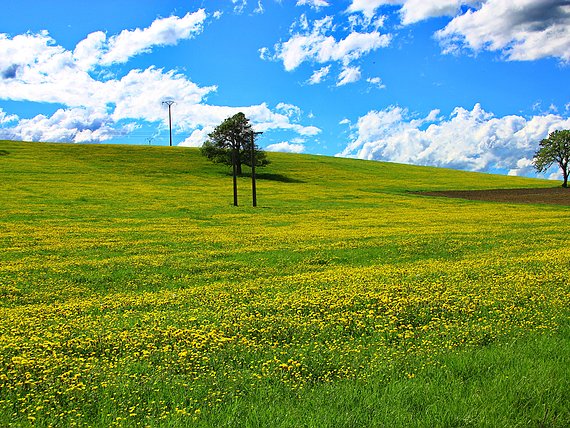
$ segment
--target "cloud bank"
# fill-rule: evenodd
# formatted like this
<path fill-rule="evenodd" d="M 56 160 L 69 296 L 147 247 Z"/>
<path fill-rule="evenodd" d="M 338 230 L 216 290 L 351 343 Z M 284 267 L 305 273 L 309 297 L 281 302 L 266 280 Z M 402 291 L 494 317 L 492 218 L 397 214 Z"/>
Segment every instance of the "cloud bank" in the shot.
<path fill-rule="evenodd" d="M 282 60 L 285 70 L 292 71 L 304 62 L 309 61 L 321 63 L 335 62 L 339 61 L 346 65 L 372 51 L 388 45 L 391 37 L 376 31 L 365 33 L 353 31 L 344 38 L 338 40 L 333 36 L 329 34 L 333 28 L 333 18 L 328 16 L 311 24 L 306 21 L 306 17 L 301 19 L 301 27 L 304 31 L 294 34 L 286 41 L 275 45 L 275 52 L 274 59 Z"/>
<path fill-rule="evenodd" d="M 126 63 L 134 56 L 148 52 L 158 46 L 174 45 L 202 33 L 207 17 L 205 11 L 201 9 L 181 17 L 157 18 L 148 28 L 123 31 L 109 38 L 102 32 L 91 33 L 71 50 L 61 47 L 46 31 L 9 36 L 0 32 L 0 99 L 7 100 L 58 104 L 64 106 L 50 116 L 39 115 L 31 119 L 19 118 L 2 111 L 0 138 L 33 141 L 91 142 L 106 141 L 114 137 L 127 135 L 138 128 L 142 122 L 166 125 L 167 116 L 160 107 L 162 99 L 176 99 L 176 113 L 175 130 L 188 132 L 192 135 L 183 144 L 201 145 L 207 132 L 226 118 L 240 111 L 244 112 L 260 130 L 285 129 L 304 136 L 315 135 L 320 132 L 319 128 L 299 124 L 300 117 L 270 109 L 266 104 L 238 107 L 215 106 L 207 104 L 207 96 L 217 90 L 217 86 L 200 86 L 179 72 L 151 66 L 145 69 L 132 69 L 120 75 L 113 65 Z"/>
<path fill-rule="evenodd" d="M 566 62 L 570 61 L 570 2 L 563 0 L 512 0 L 508 2 L 497 0 L 489 0 L 476 10 L 470 10 L 463 14 L 454 18 L 446 27 L 436 33 L 436 37 L 441 41 L 445 52 L 456 52 L 462 48 L 468 48 L 475 51 L 487 50 L 500 52 L 509 60 L 515 60 L 526 61 L 549 57 L 556 57 Z"/>
<path fill-rule="evenodd" d="M 292 24 L 288 38 L 275 44 L 272 49 L 265 47 L 259 49 L 260 57 L 265 60 L 281 61 L 285 70 L 291 73 L 303 64 L 319 65 L 305 81 L 309 85 L 319 84 L 325 81 L 331 72 L 331 64 L 338 64 L 336 75 L 336 87 L 360 81 L 363 77 L 368 81 L 374 76 L 363 76 L 360 70 L 360 64 L 354 64 L 372 52 L 390 45 L 395 35 L 389 32 L 380 32 L 387 19 L 386 13 L 399 15 L 401 26 L 409 26 L 432 18 L 449 17 L 447 25 L 434 33 L 434 39 L 438 41 L 444 54 L 477 53 L 483 51 L 498 52 L 501 58 L 508 60 L 527 61 L 553 57 L 566 63 L 570 61 L 570 3 L 565 0 L 351 0 L 344 14 L 333 17 L 328 16 L 312 20 L 304 13 Z M 309 6 L 317 13 L 331 5 L 327 0 L 297 0 L 296 6 Z"/>
<path fill-rule="evenodd" d="M 441 116 L 439 110 L 433 110 L 426 117 L 418 118 L 406 109 L 398 106 L 392 106 L 380 111 L 371 111 L 359 118 L 357 123 L 351 127 L 353 134 L 352 140 L 338 156 L 351 156 L 363 159 L 378 160 L 487 172 L 507 172 L 512 175 L 528 175 L 533 173 L 531 161 L 538 143 L 555 129 L 570 129 L 570 118 L 554 114 L 547 114 L 527 118 L 515 115 L 496 117 L 477 104 L 470 110 L 460 107 L 455 108 L 448 117 Z"/>
<path fill-rule="evenodd" d="M 442 29 L 436 32 L 435 37 L 441 44 L 445 53 L 458 53 L 465 49 L 477 52 L 486 50 L 500 52 L 505 59 L 524 61 L 550 57 L 558 58 L 565 62 L 570 61 L 570 3 L 566 0 L 388 0 L 353 0 L 346 11 L 350 13 L 360 13 L 371 19 L 385 7 L 398 7 L 402 25 L 410 25 L 431 18 L 445 16 L 452 17 L 451 21 Z"/>
<path fill-rule="evenodd" d="M 345 37 L 337 36 L 338 32 L 331 15 L 311 22 L 304 13 L 293 25 L 291 33 L 288 39 L 274 45 L 273 55 L 267 47 L 260 49 L 260 55 L 262 59 L 282 61 L 285 71 L 293 71 L 304 63 L 317 64 L 329 64 L 314 71 L 306 83 L 313 84 L 321 83 L 328 74 L 332 63 L 338 63 L 342 67 L 337 79 L 337 87 L 360 80 L 361 76 L 359 67 L 351 64 L 373 51 L 386 47 L 390 44 L 392 36 L 388 34 L 382 34 L 377 28 L 371 31 L 366 31 L 367 25 L 361 25 L 360 32 L 353 26 Z M 325 7 L 324 3 L 318 3 L 320 7 Z M 315 6 L 315 2 L 310 2 Z M 309 4 L 305 2 L 301 4 Z"/>

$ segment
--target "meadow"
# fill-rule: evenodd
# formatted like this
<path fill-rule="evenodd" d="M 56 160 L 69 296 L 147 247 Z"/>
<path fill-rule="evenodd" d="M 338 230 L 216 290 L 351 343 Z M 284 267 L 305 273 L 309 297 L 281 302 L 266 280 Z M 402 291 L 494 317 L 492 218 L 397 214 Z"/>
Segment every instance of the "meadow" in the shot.
<path fill-rule="evenodd" d="M 258 207 L 252 209 L 249 176 L 239 179 L 240 207 L 232 207 L 230 169 L 202 159 L 196 148 L 26 143 L 0 141 L 0 426 L 251 427 L 425 427 L 570 426 L 570 314 L 568 206 L 490 202 L 427 196 L 411 192 L 424 191 L 556 187 L 558 182 L 330 157 L 270 153 L 271 166 L 258 171 Z"/>

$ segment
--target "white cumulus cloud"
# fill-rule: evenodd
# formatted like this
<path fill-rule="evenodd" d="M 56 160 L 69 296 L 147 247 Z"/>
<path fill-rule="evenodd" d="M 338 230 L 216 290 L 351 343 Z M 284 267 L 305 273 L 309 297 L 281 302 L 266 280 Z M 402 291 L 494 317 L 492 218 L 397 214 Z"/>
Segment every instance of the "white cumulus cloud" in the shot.
<path fill-rule="evenodd" d="M 314 71 L 310 78 L 308 79 L 307 83 L 311 85 L 318 84 L 322 82 L 325 77 L 329 74 L 331 67 L 330 65 L 329 65 Z"/>
<path fill-rule="evenodd" d="M 110 117 L 103 111 L 98 111 L 88 108 L 73 108 L 71 109 L 59 109 L 51 116 L 38 115 L 30 119 L 21 119 L 13 126 L 0 128 L 0 139 L 32 141 L 71 142 L 78 143 L 82 142 L 105 141 L 120 135 L 126 135 L 134 129 L 132 124 L 117 127 Z"/>
<path fill-rule="evenodd" d="M 475 51 L 486 50 L 501 52 L 507 59 L 526 61 L 549 57 L 559 58 L 565 62 L 570 61 L 570 3 L 566 0 L 388 0 L 353 0 L 346 11 L 350 13 L 361 13 L 370 20 L 377 14 L 380 8 L 390 6 L 399 8 L 402 24 L 407 25 L 435 17 L 449 16 L 453 19 L 442 29 L 436 32 L 435 36 L 441 43 L 445 53 L 458 52 L 464 47 Z"/>
<path fill-rule="evenodd" d="M 265 150 L 275 152 L 301 153 L 305 152 L 305 147 L 303 144 L 297 143 L 283 142 L 272 144 L 265 148 Z"/>
<path fill-rule="evenodd" d="M 4 109 L 0 108 L 0 124 L 5 124 L 16 121 L 19 119 L 17 115 L 9 114 L 2 110 Z"/>
<path fill-rule="evenodd" d="M 41 103 L 56 103 L 64 106 L 51 116 L 38 115 L 32 118 L 18 118 L 0 110 L 3 138 L 38 141 L 64 141 L 69 142 L 104 141 L 119 135 L 124 135 L 134 130 L 135 122 L 158 123 L 165 127 L 168 116 L 161 107 L 161 100 L 172 99 L 176 101 L 173 110 L 175 131 L 189 132 L 191 137 L 184 142 L 188 144 L 203 142 L 206 131 L 241 110 L 262 130 L 285 129 L 304 136 L 318 134 L 321 129 L 296 123 L 299 114 L 294 106 L 282 104 L 273 112 L 266 104 L 238 107 L 214 106 L 206 103 L 207 95 L 217 90 L 216 86 L 199 86 L 180 73 L 151 66 L 145 69 L 132 69 L 123 75 L 116 75 L 107 67 L 113 63 L 127 61 L 132 56 L 157 46 L 174 44 L 179 40 L 191 37 L 200 31 L 205 18 L 204 10 L 200 10 L 183 18 L 173 17 L 155 20 L 149 27 L 142 30 L 125 31 L 108 39 L 102 32 L 91 33 L 72 50 L 68 50 L 59 45 L 46 31 L 10 36 L 0 33 L 0 99 Z M 95 65 L 106 71 L 104 79 L 90 73 Z"/>
<path fill-rule="evenodd" d="M 329 2 L 325 0 L 298 0 L 296 4 L 298 6 L 302 6 L 306 5 L 318 10 L 321 8 L 330 6 Z"/>
<path fill-rule="evenodd" d="M 401 10 L 402 24 L 412 24 L 432 17 L 449 16 L 455 16 L 460 12 L 461 6 L 468 5 L 474 5 L 480 3 L 480 0 L 405 0 Z"/>
<path fill-rule="evenodd" d="M 379 77 L 371 77 L 366 79 L 367 82 L 376 87 L 379 89 L 385 89 L 386 87 L 382 81 L 383 80 Z"/>
<path fill-rule="evenodd" d="M 512 0 L 508 2 L 501 0 L 487 0 L 476 10 L 470 10 L 463 14 L 454 18 L 445 28 L 437 32 L 436 36 L 442 43 L 446 52 L 454 52 L 464 46 L 477 51 L 481 50 L 500 51 L 510 60 L 534 60 L 547 57 L 557 57 L 567 62 L 570 61 L 570 3 L 565 0 Z"/>
<path fill-rule="evenodd" d="M 208 134 L 214 130 L 215 126 L 210 126 L 192 131 L 191 135 L 179 144 L 180 146 L 191 147 L 201 147 L 206 140 L 208 140 Z"/>
<path fill-rule="evenodd" d="M 106 34 L 101 31 L 89 34 L 86 39 L 77 44 L 73 54 L 77 63 L 85 68 L 90 68 L 96 65 L 108 65 L 116 63 L 125 63 L 133 56 L 151 51 L 154 46 L 176 45 L 181 40 L 192 38 L 203 30 L 203 25 L 207 17 L 206 12 L 202 9 L 192 13 L 188 13 L 183 17 L 174 16 L 156 19 L 149 27 L 142 29 L 124 30 L 119 34 L 111 37 L 107 40 Z"/>
<path fill-rule="evenodd" d="M 461 6 L 468 5 L 477 5 L 486 0 L 353 0 L 347 10 L 350 13 L 361 13 L 369 19 L 372 19 L 380 8 L 384 6 L 398 6 L 401 18 L 403 24 L 410 24 L 434 17 L 447 16 L 453 16 L 460 12 Z"/>
<path fill-rule="evenodd" d="M 479 171 L 506 171 L 513 175 L 528 174 L 530 162 L 541 140 L 554 130 L 570 128 L 570 119 L 554 114 L 541 115 L 530 118 L 514 115 L 496 117 L 477 104 L 471 111 L 458 106 L 447 118 L 440 118 L 440 110 L 434 110 L 424 118 L 415 118 L 404 108 L 393 106 L 381 111 L 372 111 L 359 118 L 354 128 L 354 138 L 340 155 L 369 159 Z"/>
<path fill-rule="evenodd" d="M 332 65 L 339 70 L 337 77 L 337 87 L 360 80 L 359 67 L 354 64 L 370 53 L 390 45 L 392 38 L 392 34 L 381 32 L 380 28 L 384 25 L 385 17 L 380 16 L 373 19 L 353 14 L 349 15 L 327 16 L 313 20 L 309 19 L 306 14 L 303 14 L 291 24 L 289 37 L 275 44 L 272 49 L 265 47 L 259 49 L 260 58 L 266 60 L 282 61 L 285 71 L 293 71 L 305 63 L 318 64 L 324 64 L 320 68 L 314 69 L 312 75 L 304 82 L 309 85 L 320 84 L 331 72 Z M 326 2 L 319 0 L 299 0 L 297 5 L 309 5 L 313 7 L 324 7 Z"/>
<path fill-rule="evenodd" d="M 274 108 L 277 110 L 282 112 L 290 118 L 297 120 L 299 120 L 301 116 L 302 112 L 302 110 L 297 106 L 292 104 L 284 103 L 280 103 Z"/>
<path fill-rule="evenodd" d="M 276 45 L 274 59 L 282 60 L 285 70 L 292 71 L 304 62 L 309 61 L 320 63 L 335 62 L 340 61 L 345 65 L 367 54 L 372 51 L 389 45 L 392 36 L 385 34 L 381 34 L 378 30 L 366 33 L 352 32 L 344 38 L 338 40 L 331 34 L 333 25 L 331 16 L 312 22 L 312 27 L 303 32 L 294 34 L 286 41 Z"/>
<path fill-rule="evenodd" d="M 348 66 L 344 67 L 339 76 L 336 86 L 341 86 L 358 81 L 361 77 L 361 71 L 359 66 L 353 67 Z"/>
<path fill-rule="evenodd" d="M 114 95 L 109 95 L 109 99 L 116 104 L 113 115 L 114 120 L 129 119 L 140 119 L 152 122 L 159 121 L 165 116 L 156 106 L 163 100 L 172 99 L 177 102 L 176 108 L 179 113 L 187 106 L 200 104 L 208 93 L 214 91 L 217 87 L 201 87 L 190 81 L 184 76 L 173 71 L 164 72 L 164 70 L 151 67 L 145 70 L 132 70 L 120 80 L 113 82 Z"/>
<path fill-rule="evenodd" d="M 347 10 L 347 12 L 352 13 L 356 13 L 360 12 L 368 18 L 371 19 L 373 18 L 378 8 L 382 6 L 389 5 L 401 5 L 404 0 L 352 0 L 352 1 Z"/>

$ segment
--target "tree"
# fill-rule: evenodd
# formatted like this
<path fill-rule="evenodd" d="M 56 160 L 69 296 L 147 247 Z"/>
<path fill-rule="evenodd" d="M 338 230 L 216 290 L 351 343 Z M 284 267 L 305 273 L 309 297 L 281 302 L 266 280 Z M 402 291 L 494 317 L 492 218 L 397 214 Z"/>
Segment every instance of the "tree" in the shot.
<path fill-rule="evenodd" d="M 201 148 L 201 154 L 216 163 L 220 163 L 232 166 L 234 154 L 236 161 L 235 163 L 237 176 L 242 174 L 242 165 L 244 164 L 251 167 L 252 132 L 253 134 L 254 154 L 255 166 L 260 167 L 267 166 L 269 162 L 264 151 L 260 150 L 255 143 L 255 139 L 257 136 L 253 131 L 251 124 L 242 112 L 224 120 L 221 124 L 216 127 L 212 133 L 208 134 L 209 139 L 205 142 Z"/>
<path fill-rule="evenodd" d="M 252 168 L 252 188 L 253 206 L 256 207 L 255 167 L 269 164 L 265 152 L 261 151 L 255 144 L 255 139 L 259 133 L 254 132 L 250 123 L 243 113 L 240 112 L 224 121 L 214 129 L 212 133 L 208 134 L 209 138 L 203 145 L 201 149 L 202 154 L 215 162 L 232 165 L 233 187 L 234 206 L 238 206 L 237 181 L 237 175 L 242 175 L 242 164 L 246 164 Z"/>
<path fill-rule="evenodd" d="M 561 168 L 563 175 L 563 182 L 562 187 L 567 188 L 568 186 L 569 165 L 570 155 L 570 130 L 557 130 L 549 134 L 548 138 L 544 139 L 540 142 L 540 149 L 534 154 L 533 163 L 538 172 L 544 172 L 554 164 L 556 163 Z"/>

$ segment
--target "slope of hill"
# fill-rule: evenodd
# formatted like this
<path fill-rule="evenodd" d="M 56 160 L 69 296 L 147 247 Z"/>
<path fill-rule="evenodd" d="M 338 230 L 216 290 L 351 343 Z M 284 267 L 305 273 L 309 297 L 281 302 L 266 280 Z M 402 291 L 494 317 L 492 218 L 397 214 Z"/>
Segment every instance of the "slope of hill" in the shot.
<path fill-rule="evenodd" d="M 555 187 L 554 182 L 357 160 L 270 153 L 271 167 L 260 171 L 257 208 L 250 207 L 250 177 L 239 178 L 240 207 L 232 207 L 230 170 L 202 159 L 197 150 L 173 147 L 101 146 L 0 142 L 0 401 L 0 425 L 7 426 L 138 426 L 497 426 L 534 425 L 565 426 L 570 423 L 570 363 L 568 207 L 489 202 L 421 196 L 412 191 Z"/>
<path fill-rule="evenodd" d="M 16 186 L 22 182 L 25 188 L 36 185 L 36 198 L 46 197 L 41 203 L 72 203 L 83 202 L 85 208 L 99 203 L 99 208 L 127 209 L 133 200 L 138 200 L 137 209 L 144 211 L 157 202 L 158 212 L 168 216 L 183 204 L 189 204 L 198 209 L 225 209 L 231 202 L 231 187 L 228 192 L 227 168 L 213 165 L 199 155 L 196 149 L 132 146 L 39 144 L 2 142 L 6 155 L 0 158 L 5 166 L 1 172 L 4 186 Z M 422 191 L 535 187 L 555 187 L 554 182 L 516 177 L 482 174 L 435 168 L 305 155 L 271 153 L 273 164 L 259 171 L 259 183 L 260 201 L 263 206 L 293 209 L 321 208 L 322 203 L 361 202 L 366 205 L 376 202 L 378 194 Z M 245 177 L 240 182 L 241 205 L 248 205 L 250 200 L 249 178 Z"/>

